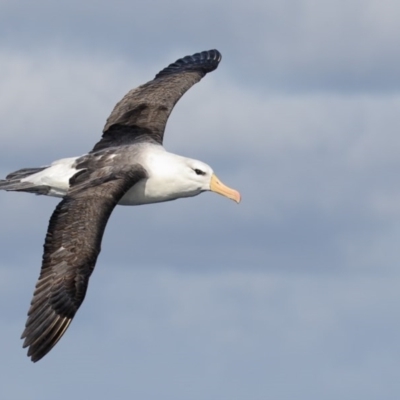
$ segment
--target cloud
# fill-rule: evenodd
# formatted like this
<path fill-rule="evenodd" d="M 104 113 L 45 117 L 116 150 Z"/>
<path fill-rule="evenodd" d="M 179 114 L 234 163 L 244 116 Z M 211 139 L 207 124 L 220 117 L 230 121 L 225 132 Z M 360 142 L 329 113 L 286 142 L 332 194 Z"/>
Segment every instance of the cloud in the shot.
<path fill-rule="evenodd" d="M 246 3 L 235 1 L 228 4 L 223 1 L 215 2 L 194 1 L 189 4 L 178 0 L 166 3 L 161 1 L 139 2 L 133 7 L 129 1 L 108 2 L 102 1 L 82 3 L 72 1 L 61 5 L 42 0 L 32 4 L 19 1 L 3 3 L 0 23 L 3 46 L 9 48 L 19 47 L 29 52 L 38 52 L 43 46 L 72 49 L 76 52 L 99 54 L 108 59 L 125 58 L 145 65 L 152 61 L 166 61 L 187 52 L 216 47 L 221 50 L 235 79 L 254 88 L 266 87 L 272 90 L 298 91 L 369 92 L 389 92 L 398 91 L 398 69 L 399 57 L 393 50 L 400 32 L 395 16 L 400 6 L 392 0 L 385 0 L 377 5 L 375 1 L 326 1 L 322 3 L 314 0 L 308 0 L 283 2 L 277 0 L 265 2 L 254 0 Z"/>
<path fill-rule="evenodd" d="M 68 373 L 69 384 L 84 393 L 98 394 L 111 391 L 116 395 L 124 394 L 155 399 L 162 390 L 166 399 L 201 398 L 206 397 L 239 399 L 246 395 L 261 400 L 267 391 L 278 393 L 283 400 L 293 398 L 294 392 L 301 393 L 302 398 L 321 398 L 334 399 L 341 395 L 359 397 L 378 390 L 389 399 L 395 378 L 389 370 L 397 364 L 396 345 L 398 324 L 392 316 L 396 308 L 398 274 L 338 277 L 334 275 L 306 274 L 302 271 L 289 275 L 281 272 L 202 272 L 190 273 L 174 270 L 165 265 L 144 267 L 131 270 L 114 266 L 96 271 L 85 303 L 66 335 L 49 356 L 34 368 L 27 362 L 18 365 L 31 394 L 47 399 L 55 392 Z M 2 344 L 2 354 L 17 353 L 23 362 L 23 352 L 14 338 L 21 330 L 14 321 L 5 323 L 6 338 L 13 346 Z M 8 283 L 25 285 L 25 279 L 14 272 Z M 1 364 L 2 376 L 8 376 L 17 366 Z M 4 298 L 19 303 L 20 290 L 14 290 Z M 55 369 L 59 377 L 49 380 L 45 386 L 39 376 L 52 376 Z M 67 390 L 59 394 L 60 399 L 70 395 Z M 387 345 L 394 346 L 394 352 L 387 352 Z M 110 365 L 124 365 L 124 368 L 109 368 Z M 287 376 L 291 376 L 291 384 L 287 385 Z M 80 375 L 71 370 L 73 364 Z"/>
<path fill-rule="evenodd" d="M 66 336 L 44 360 L 33 366 L 26 357 L 19 338 L 40 266 L 44 238 L 50 216 L 58 200 L 16 193 L 0 193 L 1 224 L 0 305 L 2 335 L 0 372 L 6 383 L 0 389 L 0 398 L 70 398 L 71 390 L 91 396 L 187 399 L 221 398 L 282 399 L 398 399 L 397 308 L 398 296 L 398 198 L 399 90 L 396 10 L 400 7 L 393 1 L 315 1 L 185 2 L 72 2 L 61 4 L 40 0 L 34 3 L 2 1 L 0 17 L 0 129 L 2 136 L 0 155 L 0 176 L 19 168 L 46 164 L 56 159 L 85 153 L 93 147 L 113 106 L 128 90 L 152 78 L 163 66 L 188 53 L 216 47 L 224 54 L 220 67 L 188 92 L 177 105 L 168 123 L 165 141 L 168 150 L 208 162 L 225 183 L 242 191 L 243 201 L 239 206 L 216 195 L 204 194 L 196 198 L 144 207 L 118 207 L 111 216 L 88 296 Z"/>

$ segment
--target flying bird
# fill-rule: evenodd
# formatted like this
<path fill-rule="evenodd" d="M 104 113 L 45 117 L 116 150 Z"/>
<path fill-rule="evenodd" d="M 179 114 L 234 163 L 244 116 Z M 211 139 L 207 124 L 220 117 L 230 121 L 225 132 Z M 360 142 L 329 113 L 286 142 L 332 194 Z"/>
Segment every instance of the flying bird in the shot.
<path fill-rule="evenodd" d="M 28 355 L 34 363 L 45 356 L 62 337 L 83 301 L 87 290 L 89 279 L 94 269 L 100 250 L 102 237 L 108 220 L 116 205 L 140 205 L 168 201 L 180 198 L 195 196 L 205 191 L 213 191 L 240 203 L 240 194 L 222 183 L 216 176 L 211 167 L 203 162 L 167 152 L 163 146 L 164 132 L 169 115 L 177 102 L 189 88 L 218 67 L 222 55 L 216 50 L 209 50 L 179 59 L 158 73 L 154 79 L 128 92 L 115 107 L 106 122 L 101 139 L 90 152 L 82 156 L 58 160 L 47 166 L 36 168 L 24 168 L 9 174 L 4 180 L 0 180 L 0 190 L 24 192 L 63 198 L 51 216 L 45 240 L 41 271 L 35 288 L 22 338 L 24 348 L 28 347 Z"/>

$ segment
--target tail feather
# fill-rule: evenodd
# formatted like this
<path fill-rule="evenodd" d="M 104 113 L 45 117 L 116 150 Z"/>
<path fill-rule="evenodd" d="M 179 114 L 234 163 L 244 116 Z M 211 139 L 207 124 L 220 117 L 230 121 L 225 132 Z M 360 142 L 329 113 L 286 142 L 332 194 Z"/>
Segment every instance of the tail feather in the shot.
<path fill-rule="evenodd" d="M 21 179 L 29 177 L 31 175 L 41 171 L 47 167 L 41 167 L 39 168 L 25 168 L 11 173 L 6 176 L 6 179 L 2 180 L 0 178 L 0 190 L 13 191 L 21 191 L 45 195 L 49 193 L 50 187 L 43 185 L 39 186 L 33 183 L 25 181 L 21 183 Z"/>
<path fill-rule="evenodd" d="M 48 167 L 40 167 L 38 168 L 24 168 L 11 173 L 6 176 L 6 180 L 9 180 L 22 179 L 34 174 L 42 171 Z"/>

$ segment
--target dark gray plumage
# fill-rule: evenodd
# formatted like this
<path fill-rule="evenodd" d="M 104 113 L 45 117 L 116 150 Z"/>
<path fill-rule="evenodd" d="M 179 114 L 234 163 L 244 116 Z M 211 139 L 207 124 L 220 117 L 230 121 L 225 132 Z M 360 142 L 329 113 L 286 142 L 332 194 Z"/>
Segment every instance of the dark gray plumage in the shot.
<path fill-rule="evenodd" d="M 112 211 L 117 204 L 135 205 L 168 200 L 196 195 L 205 190 L 212 190 L 236 201 L 240 202 L 240 194 L 222 184 L 213 173 L 212 169 L 203 163 L 166 152 L 161 146 L 167 120 L 174 106 L 184 93 L 207 73 L 216 69 L 221 59 L 221 54 L 216 50 L 210 50 L 182 58 L 159 72 L 153 80 L 129 92 L 115 107 L 105 125 L 102 138 L 86 156 L 60 160 L 47 167 L 35 168 L 25 168 L 9 174 L 5 180 L 0 180 L 0 190 L 23 191 L 59 197 L 63 197 L 51 217 L 45 242 L 41 272 L 34 293 L 23 334 L 24 346 L 29 348 L 28 353 L 34 363 L 47 354 L 61 338 L 84 299 L 90 277 L 99 254 L 104 230 Z M 185 177 L 179 177 L 182 170 Z"/>
<path fill-rule="evenodd" d="M 162 145 L 165 127 L 169 116 L 174 106 L 187 90 L 202 79 L 206 74 L 216 69 L 221 59 L 221 54 L 216 50 L 211 50 L 184 57 L 171 64 L 156 75 L 155 79 L 130 91 L 115 107 L 108 119 L 103 130 L 103 137 L 95 146 L 92 151 L 97 151 L 107 147 L 133 143 L 143 140 L 147 141 L 152 140 Z"/>
<path fill-rule="evenodd" d="M 67 196 L 58 204 L 50 220 L 44 246 L 44 251 L 41 271 L 28 314 L 28 318 L 22 337 L 25 341 L 23 347 L 29 347 L 28 354 L 35 363 L 50 351 L 62 336 L 84 299 L 90 275 L 93 271 L 101 246 L 101 242 L 107 221 L 118 201 L 129 188 L 147 175 L 140 165 L 120 170 L 112 176 L 108 176 L 102 183 L 88 187 L 85 183 L 72 185 Z"/>

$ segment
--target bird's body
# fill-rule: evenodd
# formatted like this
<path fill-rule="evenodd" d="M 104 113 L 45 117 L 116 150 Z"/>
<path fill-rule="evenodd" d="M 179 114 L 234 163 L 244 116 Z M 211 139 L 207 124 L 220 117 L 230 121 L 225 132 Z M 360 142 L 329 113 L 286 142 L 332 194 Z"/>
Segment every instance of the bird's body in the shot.
<path fill-rule="evenodd" d="M 239 202 L 240 194 L 221 183 L 207 164 L 168 152 L 162 146 L 165 126 L 170 113 L 181 96 L 207 73 L 217 68 L 221 55 L 216 49 L 181 58 L 163 70 L 151 81 L 130 91 L 115 107 L 105 125 L 102 138 L 89 153 L 82 156 L 58 160 L 45 167 L 21 169 L 8 175 L 5 180 L 0 180 L 0 189 L 10 191 L 20 191 L 63 198 L 51 216 L 46 237 L 41 271 L 28 314 L 28 319 L 22 337 L 32 361 L 37 361 L 47 354 L 63 335 L 85 297 L 89 279 L 96 262 L 107 221 L 116 205 L 140 205 L 168 201 L 197 195 L 201 192 L 211 190 Z"/>
<path fill-rule="evenodd" d="M 78 157 L 73 157 L 55 161 L 49 166 L 25 178 L 21 178 L 21 183 L 36 185 L 31 189 L 48 187 L 46 195 L 56 197 L 64 197 L 68 192 L 71 186 L 71 179 L 75 176 L 79 177 L 79 173 L 86 171 L 87 166 L 93 170 L 97 179 L 102 176 L 107 176 L 113 171 L 118 169 L 120 165 L 135 165 L 140 164 L 146 171 L 146 178 L 141 180 L 128 190 L 118 202 L 118 205 L 140 205 L 173 200 L 177 198 L 194 196 L 205 190 L 199 182 L 198 187 L 187 185 L 186 180 L 180 181 L 179 169 L 186 163 L 190 162 L 194 169 L 208 170 L 208 166 L 200 161 L 189 159 L 166 151 L 163 146 L 152 143 L 141 143 L 134 145 L 121 146 L 115 149 L 103 150 Z"/>

